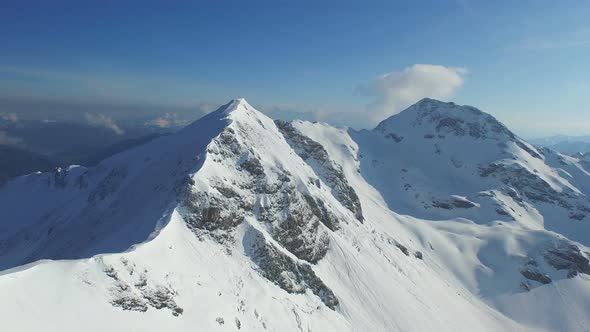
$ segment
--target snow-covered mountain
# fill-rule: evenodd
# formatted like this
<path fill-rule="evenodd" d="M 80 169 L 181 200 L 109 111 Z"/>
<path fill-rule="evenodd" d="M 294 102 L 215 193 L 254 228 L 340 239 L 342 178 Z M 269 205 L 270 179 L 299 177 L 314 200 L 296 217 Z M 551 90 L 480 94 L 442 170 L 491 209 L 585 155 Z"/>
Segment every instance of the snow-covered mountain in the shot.
<path fill-rule="evenodd" d="M 242 99 L 234 100 L 177 133 L 114 156 L 91 168 L 77 166 L 17 178 L 0 187 L 0 306 L 4 326 L 21 331 L 131 331 L 333 331 L 524 331 L 528 330 L 583 331 L 590 329 L 590 172 L 583 158 L 569 157 L 547 149 L 537 149 L 512 133 L 493 117 L 474 108 L 425 99 L 381 123 L 373 131 L 353 131 L 321 123 L 272 121 Z"/>

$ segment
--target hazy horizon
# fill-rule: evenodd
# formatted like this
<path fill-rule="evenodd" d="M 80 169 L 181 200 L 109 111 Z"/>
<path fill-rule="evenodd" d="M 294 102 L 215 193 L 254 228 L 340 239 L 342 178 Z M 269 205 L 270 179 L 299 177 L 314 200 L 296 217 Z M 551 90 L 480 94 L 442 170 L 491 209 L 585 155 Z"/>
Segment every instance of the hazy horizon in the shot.
<path fill-rule="evenodd" d="M 259 1 L 251 3 L 224 1 L 217 3 L 183 3 L 173 7 L 157 1 L 141 2 L 136 1 L 89 3 L 70 1 L 39 2 L 34 5 L 24 2 L 4 3 L 1 14 L 4 28 L 0 32 L 5 47 L 0 56 L 0 112 L 4 118 L 24 118 L 36 115 L 40 118 L 83 119 L 86 113 L 116 121 L 138 118 L 158 122 L 163 117 L 193 119 L 234 97 L 245 97 L 263 111 L 367 129 L 425 96 L 475 106 L 493 115 L 523 137 L 540 137 L 560 134 L 581 135 L 590 133 L 590 104 L 587 79 L 590 69 L 586 64 L 590 54 L 590 3 L 571 0 L 571 6 L 550 1 L 492 2 L 460 0 L 442 3 L 430 1 L 416 3 L 371 1 L 362 3 L 326 1 L 319 4 L 306 1 L 296 3 Z"/>

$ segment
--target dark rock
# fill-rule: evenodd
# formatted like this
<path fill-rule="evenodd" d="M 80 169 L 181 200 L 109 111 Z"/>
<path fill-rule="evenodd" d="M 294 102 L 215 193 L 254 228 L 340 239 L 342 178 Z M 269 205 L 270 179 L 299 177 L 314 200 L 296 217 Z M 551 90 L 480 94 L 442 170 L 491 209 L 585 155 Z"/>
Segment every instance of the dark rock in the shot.
<path fill-rule="evenodd" d="M 453 206 L 457 208 L 461 208 L 466 209 L 472 208 L 476 206 L 474 203 L 468 200 L 464 199 L 457 198 L 453 198 L 452 201 Z"/>
<path fill-rule="evenodd" d="M 510 213 L 505 210 L 502 208 L 496 208 L 495 210 L 497 214 L 505 216 L 510 216 Z"/>
<path fill-rule="evenodd" d="M 391 139 L 398 143 L 402 141 L 403 141 L 404 137 L 402 136 L 400 136 L 394 133 L 389 133 L 385 135 L 385 138 Z"/>
<path fill-rule="evenodd" d="M 586 215 L 584 213 L 578 212 L 573 212 L 569 214 L 569 218 L 572 219 L 580 221 L 584 219 L 585 219 Z"/>
<path fill-rule="evenodd" d="M 314 161 L 309 164 L 320 177 L 331 189 L 334 196 L 341 204 L 352 212 L 358 220 L 362 222 L 364 220 L 360 200 L 354 189 L 350 186 L 341 167 L 332 161 L 323 146 L 303 134 L 289 123 L 276 119 L 275 123 L 289 144 L 302 159 L 306 161 Z"/>
<path fill-rule="evenodd" d="M 326 255 L 329 245 L 329 239 L 328 235 L 319 229 L 321 220 L 332 226 L 336 221 L 327 215 L 324 215 L 327 211 L 321 202 L 321 208 L 313 197 L 304 195 L 304 200 L 300 198 L 301 194 L 298 192 L 293 192 L 289 197 L 290 203 L 287 207 L 286 219 L 276 226 L 273 230 L 273 237 L 282 245 L 299 258 L 314 264 Z"/>
<path fill-rule="evenodd" d="M 450 203 L 445 201 L 435 200 L 436 201 L 432 201 L 432 206 L 436 208 L 446 209 L 447 210 L 451 210 L 452 208 L 451 204 Z"/>
<path fill-rule="evenodd" d="M 589 259 L 585 257 L 577 246 L 573 245 L 562 245 L 562 246 L 550 249 L 545 252 L 543 256 L 546 262 L 557 270 L 568 270 L 568 278 L 571 278 L 575 276 L 579 273 L 590 275 L 590 268 Z"/>
<path fill-rule="evenodd" d="M 404 254 L 407 256 L 409 256 L 409 250 L 403 245 L 399 243 L 397 243 L 395 244 L 398 249 Z"/>
<path fill-rule="evenodd" d="M 451 118 L 444 118 L 440 120 L 439 121 L 436 127 L 437 132 L 449 132 L 453 133 L 458 136 L 464 136 L 466 133 L 465 129 L 463 129 L 462 124 L 464 123 L 463 120 L 459 119 Z"/>
<path fill-rule="evenodd" d="M 115 299 L 110 302 L 113 306 L 118 307 L 124 310 L 133 311 L 146 312 L 148 309 L 148 305 L 141 298 L 132 296 L 123 296 Z"/>
<path fill-rule="evenodd" d="M 244 169 L 254 176 L 259 176 L 264 175 L 264 169 L 259 159 L 252 157 L 243 162 L 241 166 Z"/>
<path fill-rule="evenodd" d="M 151 290 L 147 289 L 142 292 L 143 298 L 148 301 L 149 305 L 157 309 L 169 309 L 172 311 L 172 315 L 177 316 L 181 315 L 185 311 L 180 307 L 178 306 L 174 300 L 174 292 L 166 287 L 160 286 L 155 289 Z"/>
<path fill-rule="evenodd" d="M 525 151 L 530 155 L 535 158 L 541 160 L 543 160 L 542 156 L 530 148 L 518 139 L 515 139 L 514 141 L 517 146 L 518 146 Z"/>
<path fill-rule="evenodd" d="M 306 289 L 309 289 L 323 301 L 326 306 L 334 310 L 339 302 L 334 294 L 313 271 L 311 265 L 294 260 L 280 251 L 271 243 L 267 242 L 262 234 L 257 230 L 251 227 L 245 237 L 247 240 L 244 244 L 249 255 L 253 261 L 258 267 L 263 276 L 280 287 L 287 292 L 300 294 L 304 293 Z"/>
<path fill-rule="evenodd" d="M 552 282 L 551 278 L 547 275 L 531 269 L 524 269 L 519 272 L 524 276 L 524 277 L 530 280 L 536 281 L 543 284 L 548 284 Z"/>

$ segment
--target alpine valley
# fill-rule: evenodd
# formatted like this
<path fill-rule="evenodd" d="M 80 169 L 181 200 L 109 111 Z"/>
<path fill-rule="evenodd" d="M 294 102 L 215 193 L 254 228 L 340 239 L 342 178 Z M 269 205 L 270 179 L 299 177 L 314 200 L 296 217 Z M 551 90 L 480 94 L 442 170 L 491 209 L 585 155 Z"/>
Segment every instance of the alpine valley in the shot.
<path fill-rule="evenodd" d="M 92 167 L 72 166 L 47 173 L 33 173 L 4 183 L 0 188 L 0 310 L 3 326 L 15 331 L 559 331 L 590 331 L 590 159 L 581 155 L 572 157 L 526 143 L 493 117 L 473 107 L 425 99 L 380 123 L 375 129 L 357 131 L 321 123 L 274 121 L 238 98 L 179 131 L 115 155 Z"/>

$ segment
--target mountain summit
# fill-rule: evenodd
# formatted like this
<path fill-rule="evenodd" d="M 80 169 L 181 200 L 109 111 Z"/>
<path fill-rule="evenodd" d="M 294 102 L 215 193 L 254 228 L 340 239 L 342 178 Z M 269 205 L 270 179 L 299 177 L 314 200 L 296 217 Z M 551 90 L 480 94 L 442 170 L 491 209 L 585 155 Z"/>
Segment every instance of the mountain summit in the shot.
<path fill-rule="evenodd" d="M 346 130 L 319 123 L 273 121 L 242 99 L 235 99 L 176 133 L 112 157 L 91 168 L 76 166 L 23 176 L 0 186 L 0 293 L 0 308 L 12 325 L 29 332 L 53 326 L 62 331 L 95 330 L 220 330 L 353 331 L 368 329 L 379 331 L 461 331 L 586 330 L 590 324 L 588 305 L 590 301 L 589 266 L 590 174 L 586 164 L 575 158 L 531 146 L 491 116 L 472 107 L 424 99 L 369 131 Z"/>

